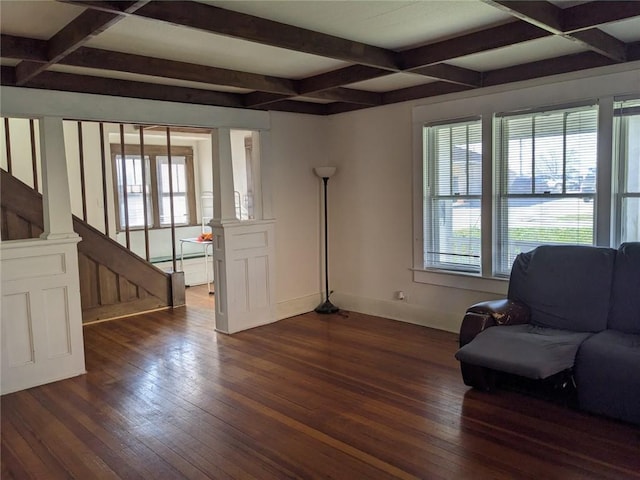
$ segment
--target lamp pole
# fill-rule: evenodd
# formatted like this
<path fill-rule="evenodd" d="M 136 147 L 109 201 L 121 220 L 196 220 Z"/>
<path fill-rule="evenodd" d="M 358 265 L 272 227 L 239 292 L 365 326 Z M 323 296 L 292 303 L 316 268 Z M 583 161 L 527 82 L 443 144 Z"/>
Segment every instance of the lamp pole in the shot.
<path fill-rule="evenodd" d="M 316 174 L 321 177 L 323 181 L 324 203 L 324 231 L 325 283 L 325 301 L 323 302 L 315 308 L 315 313 L 328 314 L 338 312 L 339 308 L 332 304 L 329 299 L 330 294 L 329 285 L 328 256 L 328 209 L 327 192 L 329 176 L 335 172 L 335 168 L 331 167 L 320 167 L 316 169 Z"/>

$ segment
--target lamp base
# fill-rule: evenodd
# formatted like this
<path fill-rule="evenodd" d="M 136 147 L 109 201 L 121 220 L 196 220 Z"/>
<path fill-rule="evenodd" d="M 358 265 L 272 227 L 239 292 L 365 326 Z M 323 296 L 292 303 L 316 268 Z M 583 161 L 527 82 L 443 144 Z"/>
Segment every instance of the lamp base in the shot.
<path fill-rule="evenodd" d="M 339 308 L 335 306 L 328 300 L 326 300 L 326 301 L 317 306 L 314 311 L 317 313 L 324 314 L 331 314 L 339 312 Z"/>

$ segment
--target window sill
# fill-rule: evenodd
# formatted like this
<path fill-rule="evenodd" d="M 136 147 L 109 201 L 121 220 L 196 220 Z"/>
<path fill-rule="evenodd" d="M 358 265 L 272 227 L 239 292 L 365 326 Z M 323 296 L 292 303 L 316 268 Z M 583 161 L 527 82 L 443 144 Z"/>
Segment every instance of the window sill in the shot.
<path fill-rule="evenodd" d="M 508 287 L 508 279 L 504 278 L 488 277 L 482 277 L 478 275 L 462 272 L 456 272 L 436 270 L 412 269 L 413 273 L 413 278 L 414 282 L 441 286 L 458 289 L 467 290 L 506 296 Z"/>

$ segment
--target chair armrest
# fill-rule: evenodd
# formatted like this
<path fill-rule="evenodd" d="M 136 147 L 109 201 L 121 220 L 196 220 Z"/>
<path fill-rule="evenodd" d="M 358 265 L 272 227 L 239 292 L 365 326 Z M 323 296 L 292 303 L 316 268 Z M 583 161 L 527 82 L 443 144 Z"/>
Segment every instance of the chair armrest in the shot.
<path fill-rule="evenodd" d="M 468 343 L 479 333 L 487 328 L 498 325 L 512 325 L 529 323 L 530 317 L 530 311 L 525 305 L 506 299 L 502 299 L 478 303 L 468 308 L 465 315 L 461 326 L 459 339 L 460 347 Z"/>

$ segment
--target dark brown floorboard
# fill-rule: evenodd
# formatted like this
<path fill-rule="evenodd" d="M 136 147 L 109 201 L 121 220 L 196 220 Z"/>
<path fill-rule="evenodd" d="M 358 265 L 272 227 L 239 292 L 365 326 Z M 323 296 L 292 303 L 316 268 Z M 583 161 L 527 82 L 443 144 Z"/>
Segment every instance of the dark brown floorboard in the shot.
<path fill-rule="evenodd" d="M 1 397 L 2 479 L 261 479 L 309 478 L 360 479 L 640 479 L 640 428 L 584 413 L 506 390 L 489 395 L 463 386 L 455 358 L 457 335 L 361 314 L 319 316 L 314 312 L 227 337 L 213 330 L 213 296 L 207 295 L 205 286 L 187 289 L 187 307 L 87 326 L 84 330 L 88 374 Z"/>

